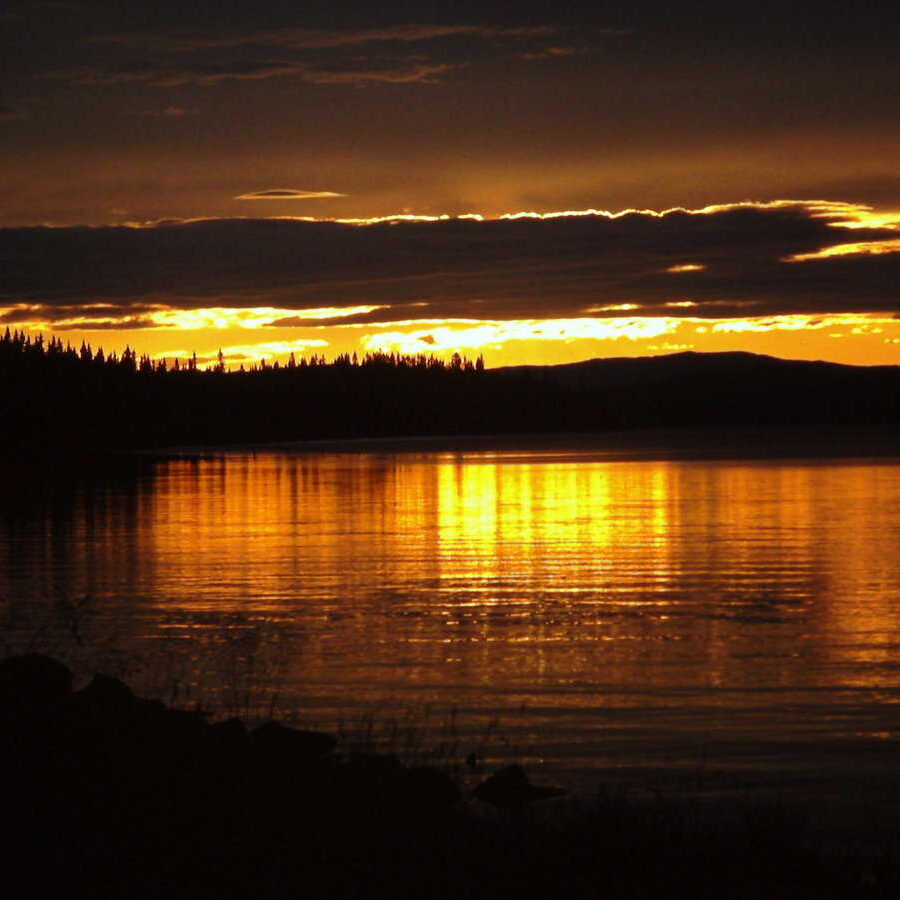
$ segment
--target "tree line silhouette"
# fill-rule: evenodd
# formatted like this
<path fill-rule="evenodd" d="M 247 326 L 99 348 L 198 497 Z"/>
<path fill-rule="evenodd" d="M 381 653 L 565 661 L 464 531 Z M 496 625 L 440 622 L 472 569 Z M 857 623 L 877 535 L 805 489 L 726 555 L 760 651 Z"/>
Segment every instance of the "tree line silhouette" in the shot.
<path fill-rule="evenodd" d="M 7 329 L 0 342 L 0 455 L 26 458 L 167 447 L 366 437 L 465 435 L 598 431 L 685 426 L 856 425 L 900 425 L 900 367 L 857 367 L 783 360 L 744 353 L 697 354 L 688 352 L 661 357 L 593 360 L 568 365 L 486 369 L 482 356 L 473 361 L 456 354 L 447 362 L 434 356 L 387 353 L 341 354 L 329 362 L 320 355 L 277 363 L 260 362 L 228 372 L 224 354 L 202 364 L 195 357 L 171 363 L 126 349 L 120 354 L 69 345 Z"/>
<path fill-rule="evenodd" d="M 106 354 L 101 346 L 96 351 L 84 340 L 78 350 L 54 336 L 47 343 L 41 333 L 32 338 L 23 331 L 12 331 L 7 327 L 0 343 L 0 361 L 25 366 L 36 360 L 41 367 L 51 366 L 58 372 L 65 366 L 70 372 L 77 366 L 83 372 L 88 365 L 96 370 L 104 366 L 106 371 L 155 375 L 199 373 L 225 374 L 229 372 L 227 361 L 222 351 L 218 351 L 215 364 L 208 361 L 202 366 L 195 351 L 188 359 L 173 358 L 171 364 L 166 357 L 154 359 L 148 354 L 137 355 L 128 345 L 119 356 L 114 352 Z M 336 368 L 386 368 L 428 370 L 448 370 L 454 372 L 484 372 L 483 354 L 473 361 L 455 352 L 449 362 L 429 354 L 404 354 L 373 351 L 359 357 L 356 352 L 339 354 L 329 363 L 324 355 L 313 354 L 309 359 L 302 357 L 298 361 L 293 351 L 284 365 L 276 361 L 270 363 L 263 359 L 249 363 L 247 368 L 241 362 L 236 372 L 242 374 L 284 370 L 290 371 L 329 366 Z"/>
<path fill-rule="evenodd" d="M 3 452 L 14 455 L 79 450 L 90 452 L 196 444 L 454 432 L 461 420 L 475 428 L 476 381 L 482 381 L 485 369 L 483 357 L 471 360 L 455 352 L 448 362 L 432 355 L 372 352 L 362 355 L 342 353 L 329 362 L 323 355 L 297 358 L 293 352 L 285 363 L 258 361 L 231 371 L 221 350 L 214 361 L 152 359 L 127 347 L 118 355 L 83 343 L 78 349 L 56 337 L 33 336 L 7 328 L 0 342 L 0 416 L 6 425 Z"/>

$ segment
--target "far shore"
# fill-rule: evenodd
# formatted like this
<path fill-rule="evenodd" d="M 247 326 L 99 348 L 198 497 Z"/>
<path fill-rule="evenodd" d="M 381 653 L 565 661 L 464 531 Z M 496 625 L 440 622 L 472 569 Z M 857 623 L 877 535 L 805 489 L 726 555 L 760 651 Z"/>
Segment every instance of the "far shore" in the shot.
<path fill-rule="evenodd" d="M 900 430 L 878 426 L 774 426 L 758 427 L 711 426 L 590 432 L 448 435 L 401 435 L 385 437 L 361 437 L 207 445 L 190 445 L 135 451 L 136 456 L 158 458 L 199 458 L 235 455 L 290 454 L 484 454 L 493 453 L 514 456 L 518 453 L 562 454 L 577 459 L 589 455 L 598 461 L 756 459 L 843 459 L 900 458 Z"/>

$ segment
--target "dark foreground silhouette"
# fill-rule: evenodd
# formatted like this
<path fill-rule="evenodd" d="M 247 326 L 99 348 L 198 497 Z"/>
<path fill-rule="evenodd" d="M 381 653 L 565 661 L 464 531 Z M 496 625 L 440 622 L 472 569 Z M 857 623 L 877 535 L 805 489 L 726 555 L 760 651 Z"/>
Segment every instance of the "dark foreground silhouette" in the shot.
<path fill-rule="evenodd" d="M 532 785 L 523 771 L 513 765 L 484 780 L 468 797 L 451 777 L 433 768 L 406 767 L 390 755 L 341 755 L 332 736 L 269 723 L 252 730 L 236 719 L 211 724 L 203 715 L 135 697 L 122 681 L 99 675 L 82 690 L 72 691 L 72 673 L 56 660 L 32 653 L 0 661 L 0 781 L 5 829 L 2 876 L 15 895 L 151 898 L 407 898 L 774 898 L 894 897 L 900 885 L 900 867 L 890 844 L 862 856 L 816 847 L 805 840 L 797 818 L 780 807 L 697 808 L 681 803 L 633 804 L 609 795 L 588 807 L 551 817 L 537 812 L 561 792 Z"/>
<path fill-rule="evenodd" d="M 682 354 L 639 359 L 602 359 L 568 365 L 488 369 L 457 356 L 448 364 L 430 357 L 374 353 L 360 360 L 343 355 L 328 364 L 321 358 L 228 373 L 221 362 L 202 372 L 193 362 L 176 370 L 126 351 L 121 358 L 62 346 L 9 333 L 0 339 L 0 420 L 4 425 L 0 456 L 27 458 L 168 447 L 397 436 L 593 433 L 635 429 L 725 426 L 900 425 L 900 367 L 859 367 L 783 360 L 744 353 Z"/>

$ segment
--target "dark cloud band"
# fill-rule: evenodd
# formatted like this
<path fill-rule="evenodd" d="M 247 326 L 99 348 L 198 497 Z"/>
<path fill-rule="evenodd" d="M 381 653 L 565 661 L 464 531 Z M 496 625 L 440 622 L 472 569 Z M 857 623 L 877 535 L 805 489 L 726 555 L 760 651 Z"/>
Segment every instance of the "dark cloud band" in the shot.
<path fill-rule="evenodd" d="M 133 303 L 191 310 L 211 306 L 240 308 L 268 306 L 283 310 L 369 305 L 380 307 L 344 320 L 342 324 L 428 319 L 535 319 L 580 316 L 606 317 L 659 315 L 721 318 L 806 313 L 900 312 L 900 253 L 853 253 L 792 263 L 789 259 L 839 244 L 896 239 L 898 232 L 887 228 L 837 229 L 819 205 L 799 203 L 766 206 L 745 204 L 698 212 L 675 210 L 662 215 L 642 213 L 486 220 L 388 221 L 365 225 L 291 219 L 243 219 L 160 222 L 140 227 L 0 229 L 0 304 L 33 303 L 65 310 L 68 318 L 79 304 L 106 303 L 134 314 Z M 297 325 L 336 324 L 302 317 Z"/>

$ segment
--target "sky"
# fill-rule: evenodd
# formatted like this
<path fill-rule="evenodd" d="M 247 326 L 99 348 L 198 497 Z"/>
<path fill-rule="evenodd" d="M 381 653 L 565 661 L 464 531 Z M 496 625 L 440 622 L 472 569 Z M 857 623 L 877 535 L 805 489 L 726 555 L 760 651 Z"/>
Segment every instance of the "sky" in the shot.
<path fill-rule="evenodd" d="M 587 11 L 556 3 L 385 2 L 378 4 L 247 0 L 123 3 L 119 0 L 11 0 L 0 10 L 0 324 L 119 351 L 126 345 L 157 357 L 225 355 L 232 366 L 264 358 L 379 350 L 484 356 L 488 366 L 693 351 L 740 350 L 861 364 L 900 364 L 900 17 L 890 4 L 771 3 L 608 2 Z"/>

